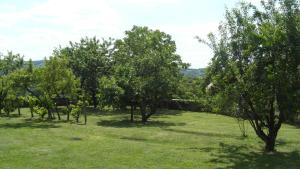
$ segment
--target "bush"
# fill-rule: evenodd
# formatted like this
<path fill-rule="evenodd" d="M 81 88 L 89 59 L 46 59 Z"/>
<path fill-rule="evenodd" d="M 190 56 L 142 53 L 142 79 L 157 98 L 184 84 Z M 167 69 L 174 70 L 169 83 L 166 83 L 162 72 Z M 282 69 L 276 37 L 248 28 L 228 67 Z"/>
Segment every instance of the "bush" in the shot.
<path fill-rule="evenodd" d="M 48 110 L 46 108 L 42 107 L 35 106 L 33 109 L 33 112 L 43 119 L 44 117 L 48 112 Z"/>
<path fill-rule="evenodd" d="M 78 124 L 80 116 L 82 113 L 82 109 L 84 105 L 85 104 L 81 101 L 78 101 L 76 105 L 71 105 L 71 114 Z"/>

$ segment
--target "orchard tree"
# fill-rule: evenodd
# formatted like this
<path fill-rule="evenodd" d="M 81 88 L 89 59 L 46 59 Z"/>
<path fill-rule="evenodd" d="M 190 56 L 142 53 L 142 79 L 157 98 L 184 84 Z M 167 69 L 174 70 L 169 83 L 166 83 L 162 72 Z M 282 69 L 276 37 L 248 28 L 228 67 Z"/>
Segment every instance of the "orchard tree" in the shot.
<path fill-rule="evenodd" d="M 45 65 L 42 69 L 41 76 L 41 80 L 39 86 L 45 105 L 45 109 L 46 107 L 49 112 L 51 108 L 55 107 L 57 114 L 59 120 L 60 120 L 60 116 L 59 112 L 55 103 L 56 100 L 61 98 L 71 100 L 77 99 L 76 98 L 79 92 L 79 81 L 78 81 L 70 68 L 66 67 L 67 63 L 67 60 L 57 57 L 50 57 L 50 59 L 49 60 L 45 60 Z"/>
<path fill-rule="evenodd" d="M 9 52 L 5 55 L 0 54 L 0 114 L 3 108 L 5 108 L 9 114 L 10 110 L 11 112 L 12 105 L 14 101 L 11 99 L 13 99 L 15 94 L 13 93 L 14 91 L 12 87 L 12 83 L 10 75 L 13 72 L 21 68 L 22 68 L 24 62 L 23 61 L 23 57 L 22 57 L 18 54 L 14 54 L 11 52 Z M 10 107 L 11 105 L 11 109 Z"/>
<path fill-rule="evenodd" d="M 124 89 L 127 99 L 133 102 L 137 102 L 140 108 L 142 118 L 142 122 L 147 122 L 148 118 L 156 112 L 160 102 L 164 100 L 171 99 L 173 94 L 177 92 L 177 83 L 182 77 L 180 70 L 186 66 L 186 65 L 182 63 L 180 56 L 176 54 L 176 44 L 171 38 L 171 36 L 158 30 L 153 30 L 143 27 L 134 26 L 132 30 L 124 32 L 126 35 L 124 39 L 116 41 L 116 50 L 113 61 L 115 65 L 114 71 L 117 71 L 117 77 L 120 81 L 120 84 Z M 124 85 L 121 83 L 125 81 Z"/>
<path fill-rule="evenodd" d="M 209 37 L 210 43 L 200 40 L 208 45 L 214 50 L 214 56 L 208 70 L 206 81 L 212 86 L 214 95 L 224 96 L 223 100 L 227 99 L 226 103 L 236 110 L 238 114 L 248 120 L 259 138 L 265 142 L 265 150 L 268 152 L 275 150 L 275 141 L 279 130 L 283 122 L 293 118 L 299 112 L 300 84 L 300 68 L 299 64 L 300 48 L 300 23 L 299 2 L 295 0 L 271 0 L 267 1 L 263 1 L 261 9 L 247 3 L 241 3 L 238 7 L 226 12 L 226 20 L 220 26 L 220 32 L 219 39 L 210 33 Z"/>
<path fill-rule="evenodd" d="M 113 48 L 112 45 L 112 39 L 99 41 L 96 37 L 93 38 L 87 38 L 81 39 L 80 43 L 76 42 L 70 42 L 70 46 L 65 48 L 61 48 L 55 51 L 54 54 L 67 59 L 68 60 L 68 64 L 74 73 L 80 80 L 81 88 L 89 95 L 93 105 L 95 109 L 98 104 L 97 95 L 98 91 L 99 83 L 98 79 L 109 74 L 110 67 L 111 67 L 110 63 L 110 59 Z"/>

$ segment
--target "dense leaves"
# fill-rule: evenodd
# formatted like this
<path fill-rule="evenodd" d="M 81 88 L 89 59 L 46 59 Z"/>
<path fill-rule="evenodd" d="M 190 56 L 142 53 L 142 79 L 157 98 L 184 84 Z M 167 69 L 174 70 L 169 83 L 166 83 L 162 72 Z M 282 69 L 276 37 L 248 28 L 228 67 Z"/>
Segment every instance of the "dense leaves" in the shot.
<path fill-rule="evenodd" d="M 247 118 L 257 134 L 266 144 L 266 151 L 274 151 L 275 140 L 282 123 L 287 120 L 292 120 L 299 112 L 299 94 L 300 71 L 299 67 L 300 23 L 299 2 L 292 0 L 288 0 L 276 1 L 263 1 L 261 10 L 250 4 L 242 3 L 237 7 L 226 12 L 226 20 L 220 26 L 219 30 L 220 34 L 219 39 L 213 35 L 209 35 L 210 42 L 208 44 L 213 50 L 215 54 L 209 67 L 206 82 L 210 93 L 214 95 L 213 99 L 220 103 L 219 110 L 224 111 L 235 112 L 244 118 Z"/>

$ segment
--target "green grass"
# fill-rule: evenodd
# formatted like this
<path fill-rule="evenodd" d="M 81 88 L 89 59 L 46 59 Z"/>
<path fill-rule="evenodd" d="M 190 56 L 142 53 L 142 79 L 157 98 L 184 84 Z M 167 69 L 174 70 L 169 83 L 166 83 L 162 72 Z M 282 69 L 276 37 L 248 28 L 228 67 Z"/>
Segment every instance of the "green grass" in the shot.
<path fill-rule="evenodd" d="M 242 138 L 236 120 L 229 117 L 218 115 L 203 113 L 172 111 L 165 111 L 166 113 L 153 116 L 148 124 L 143 125 L 138 122 L 132 124 L 128 120 L 129 115 L 125 113 L 108 113 L 90 114 L 88 118 L 88 125 L 80 125 L 68 122 L 62 122 L 56 121 L 48 122 L 30 119 L 27 110 L 23 111 L 22 117 L 0 117 L 0 169 L 56 169 L 69 168 L 88 169 L 92 168 L 99 169 L 124 169 L 128 168 L 145 169 L 194 169 L 198 168 L 211 169 L 300 169 L 300 130 L 297 126 L 283 125 L 278 137 L 277 148 L 278 152 L 274 154 L 263 154 L 263 144 L 253 133 L 252 128 L 248 127 L 248 138 Z"/>

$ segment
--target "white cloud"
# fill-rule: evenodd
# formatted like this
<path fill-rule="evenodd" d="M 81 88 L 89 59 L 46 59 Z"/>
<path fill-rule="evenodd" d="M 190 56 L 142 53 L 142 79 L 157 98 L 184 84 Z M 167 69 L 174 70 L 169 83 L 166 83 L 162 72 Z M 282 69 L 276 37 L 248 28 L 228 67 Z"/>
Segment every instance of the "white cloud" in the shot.
<path fill-rule="evenodd" d="M 0 34 L 0 43 L 1 41 L 0 49 L 1 51 L 12 50 L 25 54 L 27 58 L 31 57 L 34 59 L 40 59 L 45 56 L 49 56 L 52 52 L 53 48 L 56 47 L 60 44 L 65 45 L 71 40 L 78 40 L 82 37 L 87 36 L 97 36 L 101 37 L 114 36 L 121 33 L 120 28 L 122 20 L 120 15 L 104 0 L 55 0 L 49 0 L 35 5 L 28 9 L 16 12 L 2 12 L 0 16 L 1 28 L 8 30 L 11 28 L 10 32 L 14 31 L 19 36 L 14 36 L 12 40 L 7 34 Z M 37 26 L 31 25 L 27 24 L 34 24 Z"/>
<path fill-rule="evenodd" d="M 159 29 L 171 35 L 172 37 L 176 42 L 177 48 L 177 53 L 181 55 L 183 61 L 191 63 L 193 68 L 195 68 L 204 67 L 208 65 L 213 54 L 210 48 L 203 44 L 199 43 L 195 36 L 198 36 L 205 39 L 210 32 L 216 32 L 218 27 L 218 22 L 208 22 L 208 23 L 184 25 L 169 25 L 153 26 L 150 28 Z"/>
<path fill-rule="evenodd" d="M 147 6 L 149 7 L 150 6 L 168 5 L 173 4 L 178 4 L 182 2 L 182 0 L 123 0 L 122 3 L 133 4 L 131 5 Z"/>

